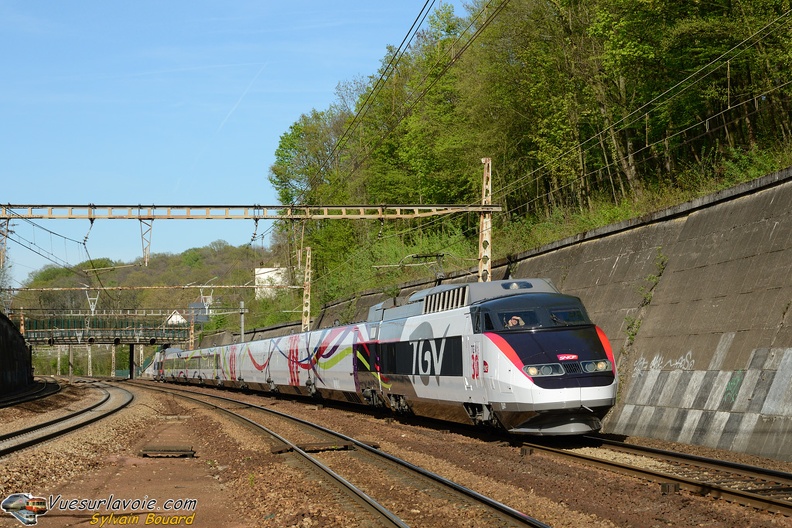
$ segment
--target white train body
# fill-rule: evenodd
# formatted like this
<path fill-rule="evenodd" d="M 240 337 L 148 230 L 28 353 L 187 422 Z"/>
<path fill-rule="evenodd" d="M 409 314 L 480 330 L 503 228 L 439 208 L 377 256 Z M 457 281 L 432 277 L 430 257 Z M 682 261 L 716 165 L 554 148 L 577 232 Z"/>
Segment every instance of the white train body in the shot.
<path fill-rule="evenodd" d="M 616 402 L 617 382 L 614 357 L 604 333 L 590 321 L 579 298 L 560 294 L 550 282 L 541 278 L 439 286 L 413 294 L 403 304 L 395 300 L 373 307 L 366 322 L 273 338 L 191 351 L 170 348 L 161 352 L 146 374 L 157 379 L 305 395 L 386 407 L 398 412 L 462 423 L 492 425 L 516 433 L 542 435 L 579 434 L 599 430 L 601 419 Z M 518 326 L 506 325 L 513 315 Z"/>

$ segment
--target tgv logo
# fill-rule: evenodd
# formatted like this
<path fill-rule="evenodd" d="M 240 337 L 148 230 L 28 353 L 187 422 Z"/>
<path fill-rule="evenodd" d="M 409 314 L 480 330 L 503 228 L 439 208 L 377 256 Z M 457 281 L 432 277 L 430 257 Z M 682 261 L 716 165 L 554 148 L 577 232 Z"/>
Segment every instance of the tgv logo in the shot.
<path fill-rule="evenodd" d="M 440 339 L 421 340 L 409 342 L 413 350 L 412 374 L 425 375 L 440 375 L 445 351 L 446 339 Z"/>

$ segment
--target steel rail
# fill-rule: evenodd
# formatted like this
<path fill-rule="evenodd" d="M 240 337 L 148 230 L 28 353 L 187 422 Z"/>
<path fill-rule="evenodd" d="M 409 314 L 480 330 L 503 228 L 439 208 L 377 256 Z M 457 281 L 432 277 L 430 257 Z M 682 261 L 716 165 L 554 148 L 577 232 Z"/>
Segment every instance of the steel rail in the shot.
<path fill-rule="evenodd" d="M 15 437 L 34 432 L 67 420 L 75 418 L 104 404 L 110 398 L 110 394 L 106 391 L 105 392 L 104 397 L 97 402 L 87 407 L 55 419 L 5 434 L 0 434 L 0 442 L 8 440 Z"/>
<path fill-rule="evenodd" d="M 535 528 L 550 528 L 550 526 L 540 521 L 502 503 L 443 477 L 392 455 L 383 452 L 367 444 L 338 432 L 299 418 L 268 408 L 222 396 L 202 393 L 185 389 L 169 388 L 168 392 L 176 391 L 202 395 L 265 412 L 312 428 L 349 443 L 378 457 L 383 458 L 399 466 L 403 467 L 443 486 L 447 487 L 476 501 L 507 517 L 524 525 Z M 134 385 L 146 387 L 146 385 L 138 382 Z M 151 390 L 164 390 L 153 388 Z"/>
<path fill-rule="evenodd" d="M 670 483 L 679 485 L 679 488 L 704 496 L 709 496 L 726 500 L 770 512 L 782 514 L 786 516 L 792 516 L 792 503 L 778 500 L 747 491 L 726 487 L 713 483 L 707 483 L 659 471 L 637 467 L 609 460 L 530 443 L 523 443 L 524 446 L 538 451 L 542 451 L 573 459 L 584 464 L 602 468 L 620 474 L 660 483 Z"/>
<path fill-rule="evenodd" d="M 18 393 L 12 395 L 4 399 L 0 400 L 0 408 L 3 408 L 44 398 L 57 393 L 61 390 L 61 388 L 57 381 L 51 381 L 44 380 L 44 385 L 38 384 L 35 390 Z M 50 390 L 48 388 L 54 384 L 54 389 Z"/>
<path fill-rule="evenodd" d="M 586 436 L 585 438 L 605 444 L 618 450 L 643 455 L 647 453 L 660 456 L 669 460 L 683 460 L 693 462 L 704 467 L 719 470 L 726 468 L 737 470 L 743 474 L 756 478 L 777 478 L 792 482 L 792 473 L 724 460 L 718 460 L 696 455 L 631 444 L 594 436 Z"/>
<path fill-rule="evenodd" d="M 4 456 L 41 443 L 94 423 L 115 413 L 126 407 L 134 400 L 134 396 L 130 392 L 120 388 L 115 389 L 126 394 L 127 398 L 118 405 L 106 411 L 98 413 L 94 416 L 89 418 L 59 429 L 15 444 L 7 448 L 0 448 L 0 457 Z M 70 416 L 70 418 L 75 418 L 75 416 Z"/>
<path fill-rule="evenodd" d="M 235 419 L 243 421 L 253 427 L 262 431 L 288 446 L 295 453 L 333 479 L 367 507 L 375 512 L 390 525 L 399 528 L 410 528 L 398 516 L 383 506 L 374 499 L 302 449 L 272 430 L 263 425 L 258 423 L 251 419 L 215 404 L 186 394 L 177 394 L 178 396 L 215 409 L 231 416 Z M 173 394 L 177 392 L 192 392 L 171 388 L 167 389 L 150 387 L 136 382 L 135 385 L 149 390 L 159 391 L 168 394 Z M 245 403 L 206 394 L 192 393 L 232 402 L 236 404 L 241 404 L 247 407 L 257 407 Z"/>

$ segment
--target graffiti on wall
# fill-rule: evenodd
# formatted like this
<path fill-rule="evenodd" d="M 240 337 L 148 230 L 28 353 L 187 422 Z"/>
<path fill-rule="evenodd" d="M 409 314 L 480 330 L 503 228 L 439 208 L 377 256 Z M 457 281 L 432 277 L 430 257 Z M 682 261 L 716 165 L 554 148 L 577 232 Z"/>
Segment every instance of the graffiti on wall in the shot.
<path fill-rule="evenodd" d="M 725 389 L 723 399 L 724 402 L 733 403 L 735 402 L 744 377 L 744 372 L 741 370 L 734 372 Z"/>
<path fill-rule="evenodd" d="M 659 370 L 693 370 L 695 365 L 695 361 L 692 357 L 692 352 L 688 351 L 687 353 L 674 359 L 667 359 L 661 354 L 657 354 L 650 360 L 642 356 L 636 360 L 633 370 L 633 377 L 640 377 L 644 371 Z"/>

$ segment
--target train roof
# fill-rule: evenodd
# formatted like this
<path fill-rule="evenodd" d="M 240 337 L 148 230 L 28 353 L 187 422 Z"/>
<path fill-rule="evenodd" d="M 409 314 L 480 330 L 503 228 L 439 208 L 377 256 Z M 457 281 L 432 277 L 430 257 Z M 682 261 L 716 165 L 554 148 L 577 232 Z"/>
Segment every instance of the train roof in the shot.
<path fill-rule="evenodd" d="M 441 285 L 416 292 L 406 298 L 393 298 L 373 306 L 369 310 L 368 322 L 373 322 L 396 319 L 423 314 L 445 311 L 466 306 L 490 299 L 501 298 L 524 293 L 560 293 L 549 279 L 532 278 L 530 279 L 521 279 Z"/>

